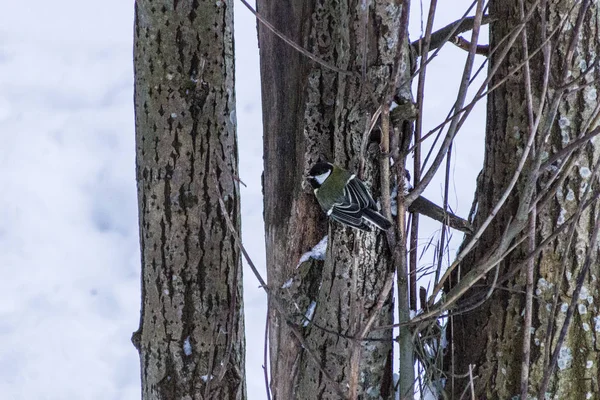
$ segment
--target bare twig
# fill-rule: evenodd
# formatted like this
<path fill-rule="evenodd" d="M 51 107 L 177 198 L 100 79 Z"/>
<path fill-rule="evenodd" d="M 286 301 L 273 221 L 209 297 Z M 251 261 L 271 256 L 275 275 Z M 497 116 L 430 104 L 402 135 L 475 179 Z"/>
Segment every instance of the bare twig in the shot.
<path fill-rule="evenodd" d="M 391 179 L 390 174 L 390 129 L 389 104 L 387 103 L 381 106 L 381 130 L 380 151 L 380 155 L 379 159 L 380 163 L 380 190 L 382 210 L 386 218 L 391 219 L 391 207 L 390 190 L 389 188 Z M 390 249 L 393 249 L 393 243 L 390 243 Z"/>
<path fill-rule="evenodd" d="M 463 17 L 463 18 L 448 25 L 438 30 L 432 34 L 430 32 L 430 45 L 426 47 L 422 44 L 427 40 L 427 35 L 423 38 L 417 40 L 411 43 L 411 45 L 416 52 L 417 56 L 424 56 L 428 51 L 437 49 L 443 46 L 443 45 L 454 37 L 469 30 L 473 29 L 475 22 L 475 17 Z M 484 15 L 482 21 L 482 25 L 492 22 L 492 20 L 489 15 Z M 432 8 L 430 5 L 430 16 Z"/>
<path fill-rule="evenodd" d="M 420 141 L 422 130 L 424 111 L 425 82 L 430 45 L 432 37 L 432 32 L 435 14 L 437 6 L 437 0 L 431 0 L 430 3 L 426 27 L 424 38 L 418 41 L 419 50 L 422 50 L 420 62 L 417 90 L 417 117 L 415 121 L 414 136 L 415 147 L 413 157 L 413 176 L 414 182 L 413 186 L 417 185 L 420 179 L 421 171 L 421 145 Z M 409 271 L 410 287 L 409 296 L 411 309 L 417 311 L 416 290 L 416 280 L 417 258 L 416 248 L 418 243 L 419 219 L 419 214 L 413 214 L 411 221 L 410 236 Z M 462 23 L 453 28 L 460 29 L 461 26 L 469 24 L 465 18 Z"/>
<path fill-rule="evenodd" d="M 446 164 L 445 178 L 444 185 L 443 209 L 445 213 L 448 208 L 448 194 L 450 182 L 450 174 L 451 162 L 452 148 L 454 147 L 450 144 L 447 155 Z M 438 254 L 438 264 L 436 270 L 436 279 L 440 276 L 442 269 L 442 264 L 443 254 L 446 232 L 446 221 L 445 219 L 442 225 L 442 230 L 440 236 L 440 244 Z M 447 217 L 448 222 L 451 220 Z M 437 279 L 434 284 L 438 283 Z"/>
<path fill-rule="evenodd" d="M 468 51 L 471 46 L 471 43 L 467 40 L 460 36 L 455 36 L 451 41 L 452 43 L 461 49 Z M 477 45 L 476 48 L 476 54 L 486 56 L 488 56 L 490 52 L 490 49 L 489 45 Z"/>
<path fill-rule="evenodd" d="M 528 392 L 528 388 L 531 334 L 533 289 L 534 259 L 532 258 L 527 264 L 526 285 L 525 308 L 522 351 L 521 376 L 521 398 L 526 399 Z M 521 35 L 522 39 L 523 57 L 525 61 L 524 68 L 525 93 L 526 97 L 528 121 L 529 128 L 533 133 L 536 129 L 536 123 L 533 111 L 533 103 L 531 83 L 531 75 L 529 63 L 529 53 L 527 39 L 527 28 L 525 24 Z M 530 253 L 535 249 L 536 235 L 535 236 L 536 220 L 536 209 L 530 210 L 529 217 L 529 238 L 528 245 Z M 519 0 L 519 7 L 520 17 L 523 21 L 525 17 L 524 5 L 523 0 Z M 544 103 L 545 95 L 542 98 L 540 109 L 540 116 Z"/>
<path fill-rule="evenodd" d="M 269 334 L 270 312 L 269 307 L 267 302 L 267 312 L 266 317 L 264 338 L 263 359 L 263 367 L 267 400 L 271 400 L 271 393 L 269 381 L 268 368 L 267 369 L 268 363 L 268 338 Z"/>
<path fill-rule="evenodd" d="M 473 370 L 473 365 L 471 364 L 469 364 L 469 383 L 471 394 L 471 398 L 472 400 L 476 400 L 475 393 L 474 385 Z"/>
<path fill-rule="evenodd" d="M 411 333 L 408 327 L 410 317 L 408 283 L 406 252 L 406 213 L 404 189 L 404 180 L 402 178 L 404 171 L 404 159 L 401 164 L 397 164 L 398 187 L 397 204 L 397 230 L 398 234 L 396 244 L 393 250 L 393 257 L 394 263 L 397 267 L 398 315 L 398 320 L 400 324 L 407 324 L 400 327 L 398 334 L 399 352 L 399 386 L 398 390 L 402 397 L 413 392 L 414 382 L 414 352 Z"/>
<path fill-rule="evenodd" d="M 369 314 L 364 325 L 362 329 L 356 337 L 359 340 L 363 340 L 369 332 L 379 312 L 388 298 L 391 290 L 393 286 L 393 282 L 394 274 L 390 273 L 386 278 L 384 286 L 379 294 L 377 302 Z"/>
<path fill-rule="evenodd" d="M 580 137 L 572 141 L 567 145 L 557 152 L 548 158 L 541 166 L 542 170 L 549 168 L 553 163 L 559 160 L 575 150 L 585 144 L 591 139 L 596 136 L 600 133 L 600 127 L 596 127 L 596 128 Z"/>
<path fill-rule="evenodd" d="M 521 398 L 526 399 L 529 387 L 529 367 L 531 348 L 531 329 L 532 325 L 534 273 L 535 263 L 532 257 L 527 264 L 526 284 L 525 307 L 524 319 L 522 352 L 521 381 Z M 536 245 L 535 243 L 536 213 L 534 209 L 531 214 L 529 225 L 529 252 L 534 252 Z"/>

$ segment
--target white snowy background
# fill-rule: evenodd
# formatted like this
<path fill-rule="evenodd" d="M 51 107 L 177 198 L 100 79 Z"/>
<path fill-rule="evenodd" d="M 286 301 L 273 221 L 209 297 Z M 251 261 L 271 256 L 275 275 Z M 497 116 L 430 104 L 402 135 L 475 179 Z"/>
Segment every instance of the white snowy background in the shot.
<path fill-rule="evenodd" d="M 129 340 L 139 321 L 140 291 L 140 267 L 136 202 L 132 55 L 133 1 L 32 0 L 25 2 L 6 2 L 0 15 L 0 272 L 2 287 L 0 294 L 0 400 L 129 399 L 140 399 L 138 355 Z M 251 14 L 236 1 L 237 108 L 241 179 L 249 186 L 242 191 L 243 237 L 255 263 L 264 269 L 264 249 L 260 176 L 262 169 L 262 131 L 256 24 Z M 463 129 L 455 147 L 451 206 L 465 216 L 470 206 L 475 178 L 481 166 L 483 133 L 482 106 L 477 117 Z M 265 297 L 248 268 L 244 280 L 247 339 L 247 376 L 249 399 L 265 399 L 262 367 Z M 448 45 L 431 64 L 427 95 L 426 128 L 435 126 L 448 114 L 466 54 Z M 466 0 L 440 3 L 436 28 L 460 17 Z M 412 39 L 420 35 L 420 10 L 414 1 Z M 443 189 L 437 181 L 426 191 L 429 198 L 439 201 Z M 425 229 L 435 230 L 438 226 L 425 222 Z M 453 248 L 459 243 L 460 235 L 456 235 Z"/>

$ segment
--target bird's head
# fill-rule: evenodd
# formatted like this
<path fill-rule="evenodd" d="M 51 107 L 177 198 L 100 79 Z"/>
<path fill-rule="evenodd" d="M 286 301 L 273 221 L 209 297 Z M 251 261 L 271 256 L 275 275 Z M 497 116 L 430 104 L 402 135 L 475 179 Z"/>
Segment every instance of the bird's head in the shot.
<path fill-rule="evenodd" d="M 307 178 L 313 189 L 318 189 L 329 176 L 333 170 L 334 167 L 333 164 L 326 162 L 318 162 L 311 168 L 307 177 Z"/>

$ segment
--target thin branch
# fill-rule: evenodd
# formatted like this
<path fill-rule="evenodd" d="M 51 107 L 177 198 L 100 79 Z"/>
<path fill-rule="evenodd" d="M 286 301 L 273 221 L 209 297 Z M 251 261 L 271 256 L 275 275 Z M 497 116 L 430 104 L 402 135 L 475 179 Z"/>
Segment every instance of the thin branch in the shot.
<path fill-rule="evenodd" d="M 422 133 L 422 129 L 424 114 L 424 101 L 427 66 L 435 14 L 437 6 L 437 0 L 431 0 L 430 3 L 426 27 L 424 38 L 418 41 L 418 49 L 422 50 L 420 62 L 417 90 L 417 105 L 418 111 L 416 117 L 414 131 L 414 141 L 416 144 L 413 157 L 413 176 L 414 182 L 413 186 L 417 185 L 420 179 L 421 171 L 421 149 L 420 138 Z M 417 258 L 416 248 L 418 242 L 419 220 L 419 215 L 415 213 L 411 218 L 410 237 L 410 248 L 412 249 L 409 254 L 409 272 L 410 288 L 409 292 L 410 308 L 415 311 L 417 310 L 416 291 L 417 284 L 416 280 Z M 468 19 L 464 19 L 462 24 L 454 26 L 457 30 L 463 25 L 468 25 Z"/>
<path fill-rule="evenodd" d="M 600 133 L 600 126 L 594 129 L 586 134 L 572 141 L 566 146 L 551 156 L 542 164 L 540 169 L 543 170 L 547 169 L 555 162 L 566 156 L 568 154 L 585 144 L 591 139 L 596 136 Z"/>
<path fill-rule="evenodd" d="M 391 273 L 386 277 L 384 286 L 379 294 L 377 302 L 369 314 L 364 325 L 362 329 L 359 333 L 355 338 L 357 340 L 363 340 L 369 332 L 379 312 L 383 306 L 385 302 L 389 297 L 389 294 L 393 286 L 394 273 Z"/>
<path fill-rule="evenodd" d="M 468 51 L 471 46 L 471 42 L 464 38 L 460 36 L 455 36 L 450 42 L 455 45 L 459 48 L 463 50 Z M 485 56 L 489 56 L 490 50 L 489 45 L 476 45 L 476 54 Z"/>
<path fill-rule="evenodd" d="M 529 382 L 531 343 L 531 333 L 533 306 L 534 264 L 534 260 L 532 257 L 527 264 L 526 284 L 525 307 L 522 350 L 521 377 L 521 398 L 526 399 L 528 396 Z M 537 125 L 539 123 L 544 105 L 545 95 L 548 85 L 547 79 L 545 79 L 539 109 L 537 121 L 534 116 L 533 109 L 533 103 L 531 81 L 531 75 L 529 63 L 529 53 L 527 39 L 527 27 L 525 26 L 522 32 L 522 45 L 525 62 L 524 67 L 525 95 L 526 93 L 528 122 L 529 128 L 533 131 L 537 130 Z M 534 205 L 534 210 L 529 210 L 529 223 L 528 248 L 531 253 L 536 248 L 536 222 L 537 210 Z M 523 0 L 519 0 L 519 10 L 521 19 L 525 18 L 524 4 Z M 539 161 L 535 163 L 539 171 Z M 548 71 L 549 62 L 545 70 Z M 535 184 L 533 190 L 535 192 Z"/>
<path fill-rule="evenodd" d="M 471 394 L 471 398 L 472 400 L 476 400 L 474 385 L 473 369 L 473 365 L 471 364 L 469 364 L 469 379 L 470 385 L 469 383 Z"/>
<path fill-rule="evenodd" d="M 525 306 L 523 334 L 521 373 L 521 398 L 526 400 L 529 390 L 529 381 L 531 346 L 531 334 L 533 307 L 533 299 L 534 271 L 535 267 L 534 258 L 532 257 L 527 264 L 526 283 Z M 529 230 L 529 238 L 528 245 L 530 253 L 534 251 L 536 247 L 536 211 L 535 209 L 530 213 Z"/>
<path fill-rule="evenodd" d="M 268 368 L 267 369 L 268 361 L 268 338 L 269 334 L 270 312 L 269 307 L 267 301 L 267 312 L 266 317 L 264 338 L 263 359 L 263 367 L 267 400 L 271 400 L 271 393 L 269 381 Z"/>
<path fill-rule="evenodd" d="M 410 318 L 407 265 L 406 254 L 406 210 L 404 190 L 404 166 L 405 160 L 403 155 L 402 160 L 396 163 L 396 175 L 398 178 L 397 209 L 397 236 L 396 245 L 393 249 L 393 256 L 394 263 L 397 267 L 398 317 L 399 323 L 408 323 Z M 414 351 L 411 333 L 407 325 L 400 327 L 398 334 L 399 354 L 399 364 L 398 369 L 400 378 L 398 391 L 402 394 L 405 393 L 412 393 L 414 385 Z"/>
<path fill-rule="evenodd" d="M 452 228 L 469 234 L 473 234 L 473 226 L 466 220 L 441 207 L 422 196 L 419 196 L 410 206 L 408 210 L 413 213 L 419 213 L 444 224 L 446 224 Z"/>
<path fill-rule="evenodd" d="M 460 34 L 473 29 L 475 25 L 475 17 L 465 17 L 457 21 L 453 22 L 431 34 L 430 45 L 426 47 L 422 43 L 427 39 L 427 35 L 423 38 L 417 40 L 411 43 L 411 45 L 415 51 L 417 56 L 425 55 L 426 52 L 440 48 L 442 46 L 456 36 Z M 492 20 L 489 15 L 484 15 L 481 22 L 482 26 L 492 22 Z"/>
<path fill-rule="evenodd" d="M 571 38 L 562 68 L 562 84 L 564 85 L 567 81 L 569 74 L 573 69 L 572 63 L 578 41 L 580 40 L 579 36 L 582 30 L 584 19 L 586 12 L 590 5 L 590 0 L 583 0 L 579 9 L 576 22 L 574 26 L 571 31 Z M 578 3 L 575 1 L 574 5 Z"/>

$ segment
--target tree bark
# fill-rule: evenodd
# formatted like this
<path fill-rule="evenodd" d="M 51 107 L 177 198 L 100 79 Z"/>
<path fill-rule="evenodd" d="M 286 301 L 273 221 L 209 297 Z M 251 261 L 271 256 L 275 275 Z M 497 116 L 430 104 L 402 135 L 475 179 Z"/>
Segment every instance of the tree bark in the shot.
<path fill-rule="evenodd" d="M 193 2 L 137 0 L 135 6 L 135 34 L 134 53 L 137 173 L 142 270 L 142 305 L 140 329 L 131 337 L 140 354 L 142 399 L 246 399 L 241 257 L 232 233 L 228 228 L 223 213 L 227 211 L 238 233 L 240 229 L 239 188 L 237 178 L 238 161 L 235 125 L 233 30 L 233 5 L 229 2 Z M 225 204 L 225 211 L 220 208 L 220 200 Z"/>
<path fill-rule="evenodd" d="M 316 244 L 327 233 L 316 200 L 298 191 L 305 171 L 303 130 L 304 88 L 307 77 L 309 60 L 259 23 L 258 28 L 259 39 L 261 83 L 262 92 L 264 163 L 263 184 L 267 276 L 269 287 L 279 288 L 292 276 L 302 254 Z M 269 299 L 269 335 L 271 388 L 274 399 L 294 399 L 293 395 L 298 365 L 297 361 L 302 349 L 283 315 L 276 311 L 273 299 Z M 257 0 L 257 10 L 284 35 L 297 43 L 302 44 L 310 25 L 310 17 L 313 5 L 313 1 L 279 1 Z M 316 267 L 318 279 L 320 267 Z"/>
<path fill-rule="evenodd" d="M 269 287 L 278 289 L 294 275 L 301 255 L 321 240 L 327 231 L 326 220 L 304 178 L 311 166 L 321 158 L 358 173 L 378 195 L 378 145 L 361 147 L 371 116 L 386 98 L 398 62 L 401 2 L 376 1 L 363 8 L 359 0 L 346 3 L 324 2 L 291 2 L 258 0 L 258 12 L 282 33 L 325 63 L 347 72 L 343 73 L 308 59 L 264 26 L 259 25 L 265 152 L 264 192 L 267 263 Z M 360 233 L 331 223 L 326 261 L 318 267 L 319 273 L 305 275 L 317 283 L 318 293 L 313 293 L 316 306 L 311 324 L 290 327 L 287 316 L 278 311 L 271 300 L 270 328 L 271 384 L 274 399 L 335 399 L 353 394 L 347 388 L 355 384 L 355 394 L 362 398 L 389 398 L 391 394 L 391 330 L 380 330 L 369 335 L 374 341 L 355 342 L 347 337 L 356 335 L 375 304 L 392 266 L 384 235 L 377 233 Z M 389 297 L 375 320 L 381 324 L 389 324 L 392 318 L 392 305 Z M 303 333 L 304 345 L 292 333 L 292 329 Z M 349 382 L 354 375 L 360 382 Z M 359 171 L 364 157 L 364 171 Z"/>
<path fill-rule="evenodd" d="M 586 257 L 595 258 L 599 246 L 591 238 L 599 210 L 598 202 L 594 201 L 590 207 L 583 210 L 574 227 L 573 242 L 569 248 L 569 229 L 565 230 L 533 259 L 533 300 L 531 330 L 524 333 L 527 283 L 526 267 L 513 274 L 517 265 L 522 265 L 531 248 L 521 246 L 500 264 L 499 279 L 495 282 L 492 271 L 478 289 L 471 290 L 462 305 L 485 295 L 497 281 L 491 298 L 473 311 L 453 317 L 450 322 L 454 352 L 448 357 L 449 389 L 459 399 L 469 382 L 457 376 L 467 373 L 472 364 L 476 399 L 507 399 L 522 396 L 522 383 L 527 394 L 533 398 L 574 399 L 598 399 L 600 391 L 598 377 L 600 354 L 598 339 L 600 294 L 597 282 L 600 266 L 593 262 L 586 272 Z M 461 265 L 463 275 L 474 268 L 496 247 L 508 224 L 514 221 L 529 189 L 535 187 L 534 198 L 548 193 L 547 183 L 552 170 L 541 171 L 532 184 L 527 179 L 539 154 L 543 162 L 589 130 L 590 117 L 597 106 L 598 68 L 587 70 L 595 61 L 600 42 L 598 3 L 578 0 L 538 2 L 526 0 L 524 6 L 525 15 L 534 7 L 539 7 L 526 26 L 528 54 L 538 49 L 565 17 L 567 21 L 563 28 L 550 39 L 550 47 L 530 58 L 531 90 L 534 118 L 538 116 L 538 107 L 543 98 L 545 51 L 550 61 L 550 80 L 542 121 L 536 135 L 531 161 L 527 162 L 515 190 L 485 233 L 475 251 Z M 495 206 L 515 172 L 529 134 L 531 124 L 527 103 L 527 74 L 524 66 L 515 74 L 508 73 L 523 62 L 526 53 L 521 35 L 504 60 L 488 88 L 508 77 L 507 81 L 488 96 L 488 120 L 484 166 L 476 197 L 478 209 L 474 224 L 476 230 Z M 547 203 L 538 207 L 531 238 L 537 246 L 573 215 L 588 197 L 583 196 L 589 184 L 597 194 L 598 188 L 591 173 L 600 156 L 599 141 L 589 141 L 569 162 L 564 155 L 553 167 L 567 166 L 568 176 Z M 491 49 L 499 48 L 490 58 L 490 69 L 497 65 L 506 37 L 523 21 L 519 0 L 497 0 L 490 2 L 491 29 Z M 562 345 L 556 350 L 556 345 L 572 300 L 575 310 Z M 561 85 L 587 72 L 580 85 L 561 95 Z M 522 360 L 528 360 L 526 382 L 522 382 Z M 554 369 L 550 360 L 555 349 L 560 357 Z M 559 99 L 556 117 L 551 110 L 552 99 Z M 549 370 L 549 385 L 544 388 L 542 382 Z M 550 126 L 548 141 L 544 139 L 545 125 Z M 575 53 L 572 62 L 565 64 L 571 50 Z M 581 288 L 577 289 L 578 277 L 584 278 Z M 522 344 L 528 336 L 530 351 Z M 576 29 L 578 18 L 582 18 L 580 30 Z"/>

